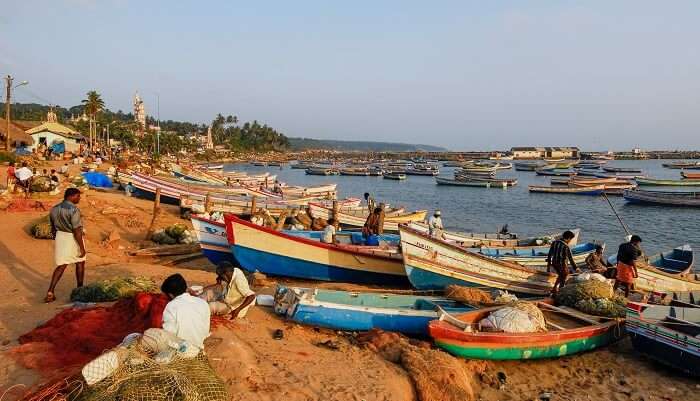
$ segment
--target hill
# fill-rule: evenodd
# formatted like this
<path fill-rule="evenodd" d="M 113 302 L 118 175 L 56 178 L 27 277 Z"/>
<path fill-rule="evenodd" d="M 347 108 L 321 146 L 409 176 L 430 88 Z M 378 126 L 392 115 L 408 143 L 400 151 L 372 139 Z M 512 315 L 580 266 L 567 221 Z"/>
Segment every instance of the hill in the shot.
<path fill-rule="evenodd" d="M 391 151 L 400 152 L 423 151 L 447 151 L 447 149 L 437 146 L 418 144 L 412 144 L 385 142 L 359 141 L 324 140 L 308 138 L 288 138 L 290 147 L 293 150 L 322 149 L 344 151 L 365 151 L 386 152 Z"/>

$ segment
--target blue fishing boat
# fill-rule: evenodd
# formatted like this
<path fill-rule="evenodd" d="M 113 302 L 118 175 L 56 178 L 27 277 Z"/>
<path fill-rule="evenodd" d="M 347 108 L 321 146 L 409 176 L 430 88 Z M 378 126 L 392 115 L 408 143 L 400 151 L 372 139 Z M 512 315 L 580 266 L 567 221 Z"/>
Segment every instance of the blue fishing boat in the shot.
<path fill-rule="evenodd" d="M 339 291 L 293 287 L 278 286 L 275 295 L 275 312 L 301 324 L 346 331 L 367 331 L 373 329 L 398 332 L 409 335 L 428 336 L 427 326 L 431 320 L 438 319 L 440 309 L 454 313 L 467 312 L 475 308 L 442 297 L 363 292 Z"/>
<path fill-rule="evenodd" d="M 652 305 L 630 302 L 627 311 L 625 328 L 631 339 L 634 347 L 638 352 L 642 353 L 663 364 L 693 376 L 700 376 L 700 307 L 688 304 L 684 307 L 673 305 Z"/>
<path fill-rule="evenodd" d="M 225 215 L 225 220 L 228 242 L 236 259 L 244 269 L 273 275 L 327 281 L 335 281 L 374 284 L 389 284 L 408 285 L 399 247 L 384 248 L 377 246 L 368 246 L 324 243 L 318 240 L 276 231 L 268 228 L 259 226 L 231 215 Z"/>
<path fill-rule="evenodd" d="M 228 244 L 225 227 L 224 223 L 199 217 L 192 217 L 191 221 L 193 228 L 203 254 L 210 262 L 216 265 L 224 261 L 233 263 L 234 265 L 238 264 Z"/>
<path fill-rule="evenodd" d="M 491 257 L 517 263 L 521 265 L 539 268 L 546 268 L 547 264 L 546 260 L 550 247 L 550 245 L 545 246 L 518 248 L 496 248 L 482 247 L 476 251 L 482 254 Z M 585 265 L 585 260 L 591 253 L 595 252 L 596 243 L 583 243 L 571 247 L 572 254 L 577 266 L 581 266 Z"/>
<path fill-rule="evenodd" d="M 624 191 L 623 196 L 626 201 L 630 203 L 644 205 L 670 206 L 689 207 L 700 207 L 700 192 L 688 192 L 654 191 L 650 191 L 636 189 Z"/>
<path fill-rule="evenodd" d="M 692 270 L 694 262 L 694 254 L 691 246 L 686 244 L 665 252 L 649 256 L 645 264 L 656 268 L 666 273 L 684 275 L 688 273 Z M 608 262 L 613 265 L 617 265 L 617 255 L 613 255 L 608 258 Z"/>

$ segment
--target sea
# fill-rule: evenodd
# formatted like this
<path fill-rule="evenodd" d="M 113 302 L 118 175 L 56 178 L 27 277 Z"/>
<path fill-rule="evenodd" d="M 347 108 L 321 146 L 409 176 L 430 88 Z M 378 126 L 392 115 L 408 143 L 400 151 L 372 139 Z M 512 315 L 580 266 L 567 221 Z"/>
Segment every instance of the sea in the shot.
<path fill-rule="evenodd" d="M 513 177 L 518 179 L 518 185 L 509 189 L 438 186 L 432 176 L 409 176 L 403 181 L 386 180 L 381 177 L 343 176 L 320 176 L 306 175 L 303 169 L 292 169 L 287 165 L 283 167 L 261 167 L 248 164 L 227 164 L 225 171 L 245 171 L 252 174 L 268 171 L 290 185 L 310 186 L 328 183 L 338 183 L 338 197 L 362 197 L 365 192 L 370 192 L 377 202 L 384 202 L 394 206 L 403 206 L 408 210 L 441 210 L 443 222 L 447 230 L 466 232 L 497 232 L 506 224 L 510 232 L 523 236 L 535 236 L 577 228 L 582 229 L 580 242 L 597 242 L 606 244 L 606 256 L 615 252 L 626 236 L 625 232 L 607 201 L 603 197 L 551 194 L 529 193 L 527 185 L 549 185 L 550 177 L 538 176 L 534 173 L 511 170 L 500 171 L 497 177 Z M 688 208 L 634 205 L 626 203 L 621 196 L 609 196 L 612 205 L 632 233 L 643 237 L 642 247 L 647 254 L 662 252 L 688 243 L 696 250 L 700 250 L 700 208 Z M 633 160 L 627 161 L 611 161 L 606 166 L 642 168 L 643 173 L 652 178 L 681 179 L 680 170 L 668 169 L 661 166 L 671 160 Z M 455 168 L 440 167 L 440 176 L 452 178 Z M 672 187 L 643 187 L 649 189 L 673 190 Z M 700 187 L 688 187 L 682 191 L 700 191 Z"/>

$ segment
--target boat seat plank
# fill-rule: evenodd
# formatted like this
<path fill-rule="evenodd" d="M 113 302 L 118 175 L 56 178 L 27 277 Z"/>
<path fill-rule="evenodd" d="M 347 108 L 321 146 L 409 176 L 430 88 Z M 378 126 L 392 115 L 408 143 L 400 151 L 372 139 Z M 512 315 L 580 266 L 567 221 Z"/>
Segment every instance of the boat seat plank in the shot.
<path fill-rule="evenodd" d="M 568 315 L 582 321 L 590 324 L 597 325 L 601 323 L 600 319 L 594 316 L 586 314 L 569 307 L 563 306 L 559 307 L 540 302 L 538 302 L 538 305 L 541 309 L 542 307 Z"/>

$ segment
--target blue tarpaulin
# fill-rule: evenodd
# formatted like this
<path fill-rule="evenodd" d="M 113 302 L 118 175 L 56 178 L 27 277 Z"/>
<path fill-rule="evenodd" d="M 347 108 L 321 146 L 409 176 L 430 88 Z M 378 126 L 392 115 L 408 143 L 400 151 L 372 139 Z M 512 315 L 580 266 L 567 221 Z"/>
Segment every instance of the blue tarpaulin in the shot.
<path fill-rule="evenodd" d="M 86 172 L 82 174 L 89 185 L 93 187 L 102 187 L 109 188 L 113 187 L 113 184 L 109 177 L 102 173 L 96 172 Z"/>
<path fill-rule="evenodd" d="M 65 153 L 65 143 L 63 142 L 54 142 L 51 147 L 54 154 L 60 154 Z"/>

